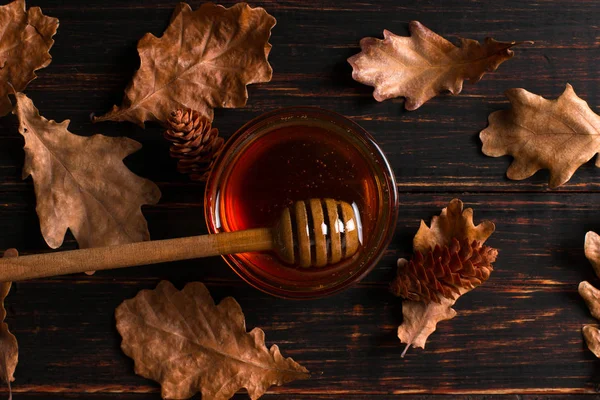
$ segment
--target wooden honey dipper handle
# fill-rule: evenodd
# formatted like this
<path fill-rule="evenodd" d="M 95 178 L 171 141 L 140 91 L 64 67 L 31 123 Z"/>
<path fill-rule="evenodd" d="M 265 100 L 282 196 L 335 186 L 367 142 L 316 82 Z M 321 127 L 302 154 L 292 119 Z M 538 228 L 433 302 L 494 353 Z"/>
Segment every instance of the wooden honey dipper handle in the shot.
<path fill-rule="evenodd" d="M 119 245 L 0 259 L 0 281 L 15 281 L 83 272 L 93 270 L 103 270 L 236 253 L 257 251 L 274 250 L 283 261 L 303 267 L 313 266 L 318 267 L 338 262 L 355 254 L 360 243 L 360 218 L 355 208 L 346 203 L 328 199 L 312 199 L 306 202 L 300 201 L 284 211 L 274 227 L 163 240 L 143 242 Z"/>
<path fill-rule="evenodd" d="M 112 269 L 205 257 L 242 252 L 270 250 L 273 246 L 273 237 L 272 230 L 267 228 L 233 232 L 136 243 L 42 254 L 0 259 L 0 282 L 7 281 L 16 281 L 84 272 Z"/>

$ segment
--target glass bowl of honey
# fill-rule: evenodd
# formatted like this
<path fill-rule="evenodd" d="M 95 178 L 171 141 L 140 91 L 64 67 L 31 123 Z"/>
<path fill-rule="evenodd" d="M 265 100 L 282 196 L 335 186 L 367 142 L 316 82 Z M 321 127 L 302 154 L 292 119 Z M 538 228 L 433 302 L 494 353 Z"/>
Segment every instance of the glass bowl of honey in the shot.
<path fill-rule="evenodd" d="M 224 255 L 224 259 L 237 274 L 251 285 L 267 293 L 283 298 L 304 299 L 323 297 L 344 289 L 359 281 L 371 271 L 380 259 L 392 238 L 396 223 L 398 210 L 398 194 L 393 172 L 383 153 L 369 133 L 352 121 L 334 112 L 312 107 L 293 107 L 270 112 L 256 118 L 239 129 L 226 143 L 215 163 L 207 183 L 205 194 L 205 217 L 210 234 L 273 226 L 283 210 L 299 200 L 318 199 L 334 199 L 350 203 L 360 215 L 362 239 L 359 249 L 353 256 L 337 263 L 321 267 L 301 267 L 285 264 L 272 252 L 259 252 Z"/>

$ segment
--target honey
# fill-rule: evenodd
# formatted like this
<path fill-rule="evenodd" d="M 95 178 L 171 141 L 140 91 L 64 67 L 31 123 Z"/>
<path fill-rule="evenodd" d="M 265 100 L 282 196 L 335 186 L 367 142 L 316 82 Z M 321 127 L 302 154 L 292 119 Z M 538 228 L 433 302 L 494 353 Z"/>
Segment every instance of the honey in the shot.
<path fill-rule="evenodd" d="M 382 204 L 387 204 L 383 197 L 390 194 L 382 190 L 382 181 L 376 174 L 384 166 L 365 155 L 365 150 L 347 130 L 331 123 L 324 123 L 301 118 L 281 121 L 273 126 L 258 130 L 239 140 L 236 156 L 222 161 L 217 175 L 218 184 L 209 181 L 209 189 L 215 191 L 206 197 L 207 216 L 210 213 L 209 230 L 212 222 L 215 232 L 234 231 L 273 226 L 280 216 L 283 209 L 300 200 L 332 198 L 353 204 L 358 209 L 362 223 L 363 246 L 354 257 L 336 264 L 323 267 L 304 268 L 287 265 L 278 259 L 273 252 L 247 253 L 229 256 L 235 262 L 244 266 L 248 273 L 276 288 L 293 287 L 299 291 L 315 289 L 315 283 L 325 289 L 333 282 L 344 281 L 362 270 L 355 265 L 365 260 L 360 254 L 371 246 L 376 247 L 371 238 L 379 238 L 376 231 Z"/>

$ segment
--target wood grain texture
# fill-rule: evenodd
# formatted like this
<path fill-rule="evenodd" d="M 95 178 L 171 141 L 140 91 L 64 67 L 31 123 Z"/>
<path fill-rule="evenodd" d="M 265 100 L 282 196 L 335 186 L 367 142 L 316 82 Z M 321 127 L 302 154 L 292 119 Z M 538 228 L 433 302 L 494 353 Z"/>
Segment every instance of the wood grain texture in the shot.
<path fill-rule="evenodd" d="M 218 258 L 184 262 L 17 283 L 7 299 L 8 323 L 20 343 L 20 359 L 13 388 L 16 399 L 159 399 L 158 385 L 133 374 L 133 363 L 119 349 L 120 340 L 114 325 L 114 308 L 124 300 L 166 278 L 180 288 L 191 280 L 205 282 L 216 300 L 233 295 L 245 311 L 248 327 L 263 327 L 268 344 L 279 343 L 285 356 L 291 356 L 316 374 L 312 379 L 269 390 L 266 399 L 384 399 L 400 396 L 417 400 L 464 399 L 578 400 L 599 397 L 600 363 L 585 347 L 580 326 L 593 321 L 577 293 L 577 285 L 583 278 L 599 284 L 583 254 L 583 238 L 586 231 L 600 228 L 600 172 L 590 162 L 579 170 L 570 182 L 557 190 L 548 190 L 546 171 L 518 183 L 504 178 L 510 159 L 484 157 L 477 133 L 486 126 L 489 113 L 509 106 L 503 91 L 518 86 L 551 99 L 559 96 L 568 81 L 597 113 L 600 109 L 600 82 L 596 68 L 600 53 L 600 8 L 595 0 L 565 0 L 472 2 L 464 0 L 378 1 L 253 1 L 252 6 L 262 6 L 279 20 L 271 40 L 272 83 L 249 86 L 250 101 L 245 109 L 216 109 L 214 124 L 226 138 L 251 118 L 281 106 L 316 105 L 342 113 L 368 129 L 382 146 L 396 173 L 401 197 L 400 216 L 394 241 L 377 267 L 362 283 L 333 297 L 320 300 L 297 302 L 274 299 L 247 286 Z M 70 119 L 73 133 L 128 136 L 143 143 L 144 149 L 125 160 L 133 171 L 158 183 L 163 194 L 160 204 L 144 208 L 154 240 L 206 233 L 203 215 L 203 187 L 178 174 L 159 126 L 149 124 L 146 131 L 127 123 L 90 124 L 90 113 L 102 113 L 121 101 L 124 87 L 139 64 L 135 44 L 146 31 L 160 36 L 176 3 L 162 0 L 32 0 L 28 3 L 61 20 L 51 63 L 26 90 L 45 117 L 58 120 Z M 386 292 L 399 256 L 410 257 L 411 241 L 422 218 L 427 221 L 456 196 L 475 210 L 475 220 L 492 219 L 498 230 L 487 242 L 501 251 L 489 282 L 457 301 L 457 318 L 441 323 L 424 350 L 411 349 L 404 360 L 395 329 L 401 322 L 401 302 Z M 415 112 L 404 111 L 401 98 L 377 104 L 371 96 L 372 89 L 354 82 L 346 58 L 359 51 L 358 41 L 365 36 L 381 37 L 383 29 L 406 35 L 408 21 L 415 19 L 449 39 L 454 35 L 480 39 L 490 35 L 499 40 L 534 40 L 534 45 L 515 48 L 516 56 L 476 85 L 465 84 L 462 95 L 436 97 Z M 0 119 L 0 248 L 17 247 L 23 255 L 48 251 L 39 232 L 32 181 L 20 181 L 24 153 L 14 118 Z M 63 248 L 76 247 L 70 235 Z"/>

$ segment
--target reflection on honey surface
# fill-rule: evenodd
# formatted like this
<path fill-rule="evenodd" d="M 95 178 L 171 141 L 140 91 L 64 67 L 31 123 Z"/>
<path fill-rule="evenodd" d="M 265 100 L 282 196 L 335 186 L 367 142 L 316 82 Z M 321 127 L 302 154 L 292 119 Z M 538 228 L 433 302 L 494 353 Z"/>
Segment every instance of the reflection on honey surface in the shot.
<path fill-rule="evenodd" d="M 354 207 L 354 211 L 361 219 L 338 228 L 345 230 L 358 230 L 359 240 L 366 245 L 377 216 L 369 212 L 376 209 L 379 200 L 375 179 L 365 158 L 343 134 L 318 127 L 293 125 L 276 129 L 266 133 L 247 146 L 241 155 L 228 170 L 219 194 L 219 217 L 222 230 L 231 231 L 272 226 L 281 214 L 282 210 L 299 200 L 331 198 L 347 202 Z M 297 279 L 297 272 L 283 263 L 272 253 L 247 253 L 242 256 L 255 267 L 270 275 L 274 275 L 284 279 Z M 340 272 L 333 266 L 321 268 L 334 273 Z M 318 274 L 327 272 L 321 269 Z"/>

